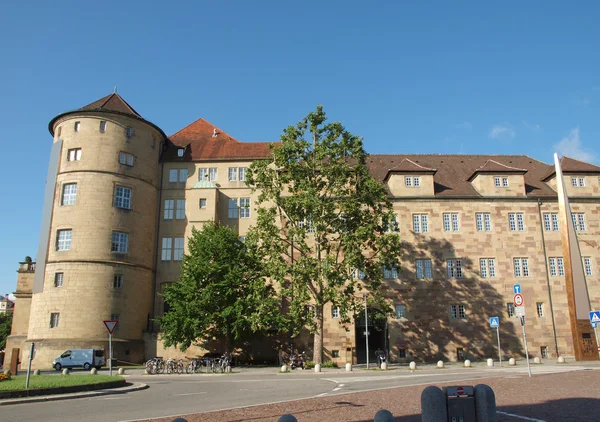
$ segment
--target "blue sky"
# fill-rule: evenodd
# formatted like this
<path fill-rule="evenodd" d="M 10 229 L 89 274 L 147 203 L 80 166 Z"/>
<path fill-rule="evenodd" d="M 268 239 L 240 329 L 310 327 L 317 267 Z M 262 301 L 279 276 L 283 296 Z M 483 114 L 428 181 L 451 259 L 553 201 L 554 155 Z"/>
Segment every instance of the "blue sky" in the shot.
<path fill-rule="evenodd" d="M 525 154 L 550 163 L 554 151 L 600 164 L 600 27 L 597 23 L 600 2 L 566 2 L 479 2 L 249 1 L 95 2 L 5 2 L 0 27 L 1 79 L 0 113 L 5 159 L 1 169 L 6 201 L 0 212 L 0 293 L 15 291 L 17 262 L 37 252 L 43 193 L 51 142 L 46 123 L 55 115 L 87 104 L 112 92 L 113 86 L 140 114 L 170 135 L 201 116 L 242 141 L 276 141 L 283 128 L 296 122 L 321 103 L 331 119 L 340 121 L 354 133 L 363 137 L 370 153 L 464 153 Z"/>

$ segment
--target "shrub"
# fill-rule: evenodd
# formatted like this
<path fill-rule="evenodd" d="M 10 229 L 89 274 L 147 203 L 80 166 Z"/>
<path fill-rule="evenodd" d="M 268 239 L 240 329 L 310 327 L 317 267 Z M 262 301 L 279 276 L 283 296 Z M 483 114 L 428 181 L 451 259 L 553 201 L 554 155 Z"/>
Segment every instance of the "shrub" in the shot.
<path fill-rule="evenodd" d="M 10 380 L 11 378 L 10 374 L 2 374 L 4 373 L 0 374 L 0 381 L 6 380 Z"/>

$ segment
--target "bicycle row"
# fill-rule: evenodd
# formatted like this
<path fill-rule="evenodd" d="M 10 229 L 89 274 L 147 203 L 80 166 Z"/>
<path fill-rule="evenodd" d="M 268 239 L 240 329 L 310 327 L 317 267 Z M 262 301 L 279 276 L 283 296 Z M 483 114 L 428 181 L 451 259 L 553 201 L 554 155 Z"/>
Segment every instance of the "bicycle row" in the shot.
<path fill-rule="evenodd" d="M 189 362 L 185 362 L 181 359 L 167 359 L 166 361 L 161 357 L 156 357 L 151 359 L 145 363 L 146 371 L 149 374 L 162 374 L 166 372 L 168 374 L 183 374 L 184 372 L 188 374 L 197 373 L 223 373 L 229 371 L 231 364 L 231 357 L 225 354 L 218 358 L 192 358 Z"/>

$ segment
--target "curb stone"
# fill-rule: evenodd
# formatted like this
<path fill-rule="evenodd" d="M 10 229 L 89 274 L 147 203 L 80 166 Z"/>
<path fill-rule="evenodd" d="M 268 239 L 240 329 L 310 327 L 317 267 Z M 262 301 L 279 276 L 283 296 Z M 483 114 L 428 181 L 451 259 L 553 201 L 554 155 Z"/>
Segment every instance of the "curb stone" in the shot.
<path fill-rule="evenodd" d="M 0 406 L 21 404 L 41 402 L 64 400 L 80 398 L 85 398 L 108 395 L 119 394 L 142 390 L 149 388 L 147 384 L 137 382 L 135 383 L 124 387 L 101 390 L 81 392 L 77 393 L 60 394 L 43 396 L 38 396 L 0 400 Z"/>

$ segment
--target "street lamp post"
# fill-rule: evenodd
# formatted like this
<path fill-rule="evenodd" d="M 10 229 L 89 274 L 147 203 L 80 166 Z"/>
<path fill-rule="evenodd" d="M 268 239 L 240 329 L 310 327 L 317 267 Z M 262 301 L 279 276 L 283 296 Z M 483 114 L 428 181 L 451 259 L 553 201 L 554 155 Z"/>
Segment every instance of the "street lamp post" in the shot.
<path fill-rule="evenodd" d="M 369 368 L 369 341 L 368 337 L 369 337 L 368 324 L 368 320 L 367 299 L 368 294 L 364 294 L 365 306 L 365 331 L 366 351 L 366 365 L 367 371 Z"/>

